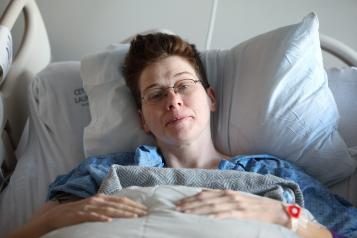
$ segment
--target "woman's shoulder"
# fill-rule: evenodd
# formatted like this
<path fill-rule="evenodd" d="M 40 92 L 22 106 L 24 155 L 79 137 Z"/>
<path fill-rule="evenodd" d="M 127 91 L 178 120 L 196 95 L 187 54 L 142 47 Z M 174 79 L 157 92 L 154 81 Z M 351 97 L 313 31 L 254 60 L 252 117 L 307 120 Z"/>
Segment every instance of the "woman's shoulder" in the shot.
<path fill-rule="evenodd" d="M 126 164 L 132 162 L 134 158 L 135 152 L 117 152 L 113 153 L 110 153 L 98 155 L 93 155 L 89 156 L 84 160 L 80 163 L 83 165 L 88 164 L 93 164 L 114 163 L 122 163 Z"/>
<path fill-rule="evenodd" d="M 237 155 L 232 157 L 226 162 L 221 164 L 225 167 L 220 169 L 232 169 L 259 173 L 264 174 L 272 174 L 281 177 L 286 177 L 285 173 L 289 173 L 291 175 L 305 176 L 307 174 L 303 170 L 298 167 L 291 162 L 275 156 L 268 154 L 253 154 L 249 155 Z"/>

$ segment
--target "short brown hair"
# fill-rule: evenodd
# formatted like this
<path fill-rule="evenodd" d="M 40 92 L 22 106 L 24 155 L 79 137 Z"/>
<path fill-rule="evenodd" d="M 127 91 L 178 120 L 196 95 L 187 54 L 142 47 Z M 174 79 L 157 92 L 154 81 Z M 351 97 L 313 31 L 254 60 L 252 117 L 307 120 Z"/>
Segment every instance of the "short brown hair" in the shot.
<path fill-rule="evenodd" d="M 204 67 L 195 46 L 185 41 L 177 35 L 173 35 L 162 33 L 153 33 L 155 34 L 137 35 L 132 41 L 129 50 L 125 58 L 122 70 L 126 83 L 133 95 L 139 109 L 141 106 L 141 99 L 139 87 L 139 79 L 143 70 L 149 65 L 170 56 L 179 56 L 187 60 L 191 64 L 201 81 L 205 89 L 209 88 L 209 85 Z"/>

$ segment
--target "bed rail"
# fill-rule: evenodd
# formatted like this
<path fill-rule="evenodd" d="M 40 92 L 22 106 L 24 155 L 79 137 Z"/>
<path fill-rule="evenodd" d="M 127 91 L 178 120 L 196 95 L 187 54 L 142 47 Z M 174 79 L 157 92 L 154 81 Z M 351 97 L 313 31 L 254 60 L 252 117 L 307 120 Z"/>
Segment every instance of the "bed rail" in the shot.
<path fill-rule="evenodd" d="M 346 64 L 350 66 L 357 66 L 357 53 L 355 50 L 339 41 L 328 36 L 323 34 L 320 34 L 320 41 L 322 50 L 333 55 L 342 61 Z"/>
<path fill-rule="evenodd" d="M 4 160 L 6 169 L 10 171 L 14 168 L 16 161 L 15 156 L 13 152 L 16 148 L 28 117 L 28 109 L 27 102 L 28 86 L 35 74 L 42 70 L 50 61 L 51 56 L 50 51 L 50 46 L 46 29 L 40 12 L 36 4 L 35 0 L 11 0 L 0 19 L 0 25 L 4 26 L 11 30 L 22 13 L 24 17 L 24 31 L 19 48 L 15 56 L 5 81 L 0 85 L 0 95 L 4 103 L 3 127 L 1 133 L 1 145 L 5 148 L 0 152 L 5 156 Z"/>

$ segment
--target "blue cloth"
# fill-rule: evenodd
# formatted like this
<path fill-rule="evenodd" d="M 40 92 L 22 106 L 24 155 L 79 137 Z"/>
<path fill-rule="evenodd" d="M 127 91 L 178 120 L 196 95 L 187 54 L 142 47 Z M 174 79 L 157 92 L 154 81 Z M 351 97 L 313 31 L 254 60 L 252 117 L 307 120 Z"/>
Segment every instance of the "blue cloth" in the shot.
<path fill-rule="evenodd" d="M 217 168 L 223 170 L 235 170 L 253 172 L 261 174 L 271 174 L 286 179 L 292 180 L 299 184 L 304 196 L 305 206 L 314 216 L 320 223 L 346 237 L 357 237 L 357 208 L 354 208 L 349 202 L 338 196 L 333 194 L 319 182 L 289 162 L 270 155 L 261 154 L 259 155 L 244 155 L 236 156 L 228 160 L 221 160 Z M 48 197 L 51 200 L 61 193 L 71 194 L 76 196 L 85 198 L 93 195 L 97 192 L 101 183 L 108 172 L 112 164 L 146 166 L 153 167 L 165 167 L 165 161 L 157 147 L 145 146 L 139 146 L 135 152 L 110 154 L 101 156 L 90 157 L 86 159 L 76 168 L 72 170 L 69 174 L 60 176 L 50 185 Z"/>

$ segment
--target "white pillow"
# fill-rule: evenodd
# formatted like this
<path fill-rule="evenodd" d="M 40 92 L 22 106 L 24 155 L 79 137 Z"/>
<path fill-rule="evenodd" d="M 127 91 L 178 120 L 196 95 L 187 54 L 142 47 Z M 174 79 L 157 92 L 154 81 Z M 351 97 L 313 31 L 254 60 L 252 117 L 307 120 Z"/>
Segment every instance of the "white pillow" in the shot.
<path fill-rule="evenodd" d="M 357 67 L 347 67 L 345 68 L 331 68 L 326 70 L 328 75 L 329 81 L 329 86 L 333 94 L 341 116 L 338 127 L 342 137 L 346 143 L 349 147 L 357 149 Z"/>
<path fill-rule="evenodd" d="M 214 142 L 221 151 L 228 154 L 270 153 L 293 162 L 324 183 L 330 184 L 351 175 L 357 164 L 350 156 L 344 142 L 337 131 L 338 113 L 335 102 L 327 83 L 327 76 L 323 68 L 318 29 L 318 19 L 314 14 L 310 14 L 300 23 L 273 30 L 246 41 L 229 50 L 211 50 L 202 54 L 202 58 L 207 71 L 208 78 L 217 95 L 218 103 L 218 111 L 213 115 L 212 126 Z M 127 50 L 128 45 L 120 45 L 109 50 L 81 59 L 81 75 L 89 98 L 92 120 L 84 133 L 84 144 L 86 155 L 102 154 L 130 150 L 143 143 L 153 143 L 152 139 L 141 130 L 133 100 L 125 86 L 120 70 L 120 66 Z"/>
<path fill-rule="evenodd" d="M 84 130 L 84 149 L 86 156 L 111 153 L 122 151 L 134 151 L 138 145 L 145 144 L 154 144 L 153 138 L 147 134 L 145 134 L 140 125 L 136 105 L 132 97 L 129 89 L 125 84 L 121 71 L 121 65 L 128 50 L 129 44 L 112 45 L 106 50 L 97 54 L 88 56 L 81 60 L 81 74 L 84 88 L 88 96 L 90 111 L 92 119 L 90 123 Z"/>

